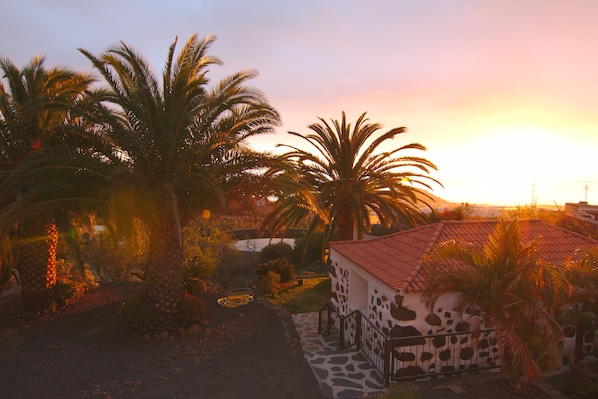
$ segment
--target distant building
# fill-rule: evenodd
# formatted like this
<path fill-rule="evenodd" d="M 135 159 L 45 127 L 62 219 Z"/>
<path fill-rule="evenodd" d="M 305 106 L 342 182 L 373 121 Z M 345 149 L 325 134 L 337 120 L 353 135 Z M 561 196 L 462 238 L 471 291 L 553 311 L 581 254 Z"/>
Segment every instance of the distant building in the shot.
<path fill-rule="evenodd" d="M 593 221 L 598 224 L 598 205 L 591 205 L 584 201 L 581 201 L 577 203 L 565 203 L 565 213 L 568 215 L 579 218 L 584 220 Z"/>

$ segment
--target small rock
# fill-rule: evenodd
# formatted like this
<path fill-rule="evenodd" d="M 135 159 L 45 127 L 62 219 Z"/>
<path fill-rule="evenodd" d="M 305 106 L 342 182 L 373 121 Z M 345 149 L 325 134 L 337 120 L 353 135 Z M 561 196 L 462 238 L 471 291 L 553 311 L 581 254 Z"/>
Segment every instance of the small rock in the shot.
<path fill-rule="evenodd" d="M 160 333 L 160 336 L 161 340 L 168 340 L 170 335 L 171 334 L 167 331 L 164 331 Z"/>
<path fill-rule="evenodd" d="M 142 340 L 146 341 L 150 341 L 151 339 L 152 338 L 150 333 L 146 333 L 141 336 Z"/>
<path fill-rule="evenodd" d="M 196 334 L 200 332 L 201 331 L 201 327 L 197 324 L 193 324 L 190 328 L 190 333 L 192 334 Z"/>
<path fill-rule="evenodd" d="M 156 341 L 160 341 L 161 339 L 161 335 L 158 333 L 155 333 L 151 334 L 151 336 L 152 340 Z"/>

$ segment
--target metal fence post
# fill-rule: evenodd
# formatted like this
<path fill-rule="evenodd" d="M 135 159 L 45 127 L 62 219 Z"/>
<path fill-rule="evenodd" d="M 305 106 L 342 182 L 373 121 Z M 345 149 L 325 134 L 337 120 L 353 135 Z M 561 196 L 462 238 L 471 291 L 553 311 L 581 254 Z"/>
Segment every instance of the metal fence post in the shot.
<path fill-rule="evenodd" d="M 391 356 L 391 351 L 390 349 L 391 345 L 389 341 L 390 340 L 385 340 L 384 345 L 384 377 L 385 385 L 387 388 L 390 384 L 390 370 L 391 366 L 390 364 Z"/>
<path fill-rule="evenodd" d="M 356 326 L 355 339 L 356 349 L 359 350 L 361 349 L 362 326 L 362 316 L 361 312 L 357 312 L 356 322 Z"/>

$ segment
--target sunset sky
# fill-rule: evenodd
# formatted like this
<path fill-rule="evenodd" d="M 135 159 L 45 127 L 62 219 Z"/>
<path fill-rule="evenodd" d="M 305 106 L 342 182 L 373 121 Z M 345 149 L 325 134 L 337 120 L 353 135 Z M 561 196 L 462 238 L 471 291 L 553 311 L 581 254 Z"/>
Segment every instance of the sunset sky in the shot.
<path fill-rule="evenodd" d="M 0 54 L 21 67 L 37 54 L 46 56 L 46 66 L 63 65 L 80 70 L 91 70 L 89 61 L 76 49 L 81 47 L 97 55 L 122 40 L 136 48 L 160 74 L 165 62 L 168 48 L 178 34 L 181 46 L 193 33 L 218 36 L 209 53 L 222 59 L 226 66 L 213 69 L 212 82 L 240 69 L 257 69 L 261 75 L 250 84 L 262 90 L 284 119 L 276 134 L 262 137 L 252 144 L 261 149 L 273 149 L 276 143 L 290 143 L 287 131 L 308 132 L 307 126 L 319 118 L 340 119 L 343 109 L 351 122 L 367 110 L 370 121 L 384 124 L 384 131 L 405 125 L 410 131 L 395 140 L 396 146 L 418 141 L 429 148 L 425 156 L 440 167 L 434 175 L 445 187 L 436 187 L 434 193 L 449 201 L 506 205 L 548 204 L 583 201 L 598 203 L 598 0 L 395 0 L 381 1 L 179 0 L 156 2 L 141 0 L 72 1 L 68 0 L 0 0 Z"/>

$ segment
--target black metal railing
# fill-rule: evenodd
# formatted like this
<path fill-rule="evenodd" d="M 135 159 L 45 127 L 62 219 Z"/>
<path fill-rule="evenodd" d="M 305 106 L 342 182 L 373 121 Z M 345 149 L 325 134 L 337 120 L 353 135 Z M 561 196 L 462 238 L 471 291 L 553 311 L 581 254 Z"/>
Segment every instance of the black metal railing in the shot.
<path fill-rule="evenodd" d="M 431 376 L 448 375 L 501 368 L 495 329 L 485 329 L 477 331 L 453 332 L 449 333 L 391 338 L 386 335 L 358 309 L 342 317 L 330 301 L 319 310 L 319 334 L 338 335 L 340 350 L 353 347 L 362 353 L 385 380 L 387 386 L 394 381 L 423 379 Z"/>
<path fill-rule="evenodd" d="M 383 376 L 387 385 L 394 381 L 422 379 L 431 376 L 460 374 L 460 373 L 501 368 L 501 364 L 496 333 L 493 328 L 476 331 L 457 332 L 422 336 L 413 336 L 389 339 L 385 342 Z"/>
<path fill-rule="evenodd" d="M 339 346 L 342 349 L 355 346 L 357 350 L 361 351 L 374 367 L 382 374 L 384 370 L 384 349 L 387 336 L 379 329 L 365 316 L 358 310 L 356 310 L 346 316 L 340 317 Z"/>

